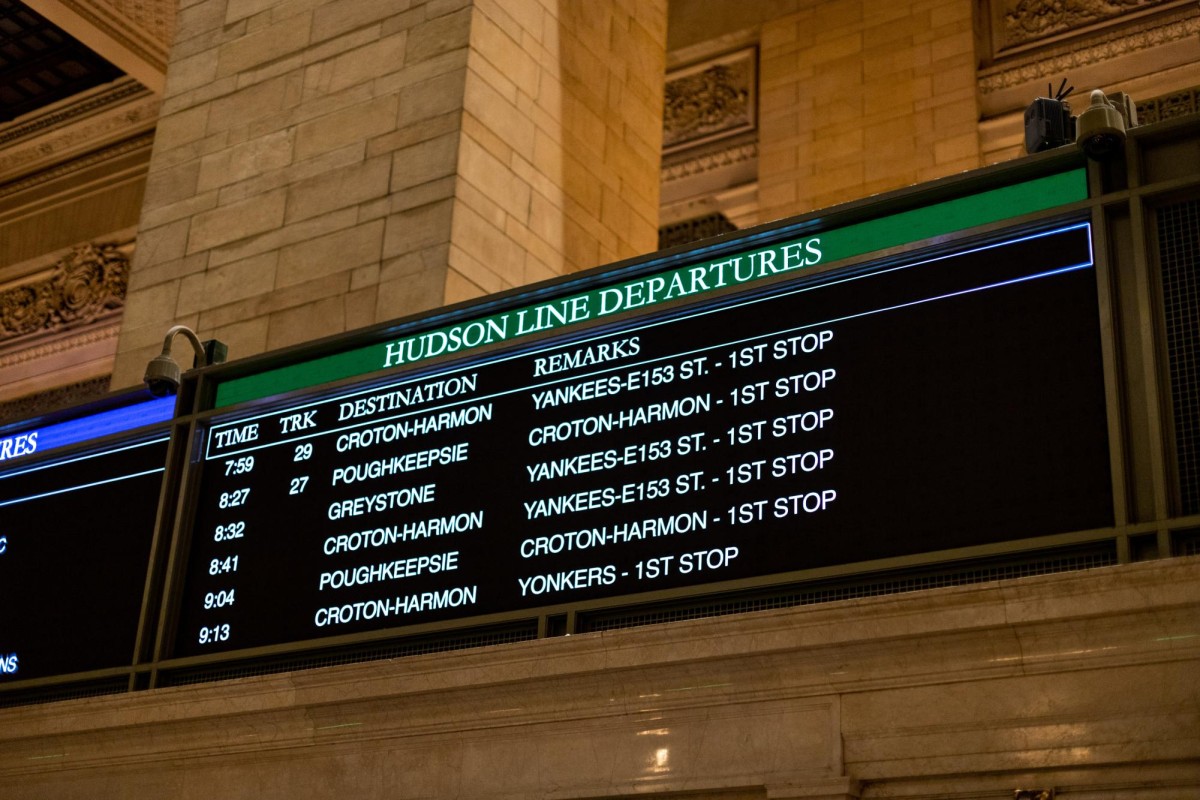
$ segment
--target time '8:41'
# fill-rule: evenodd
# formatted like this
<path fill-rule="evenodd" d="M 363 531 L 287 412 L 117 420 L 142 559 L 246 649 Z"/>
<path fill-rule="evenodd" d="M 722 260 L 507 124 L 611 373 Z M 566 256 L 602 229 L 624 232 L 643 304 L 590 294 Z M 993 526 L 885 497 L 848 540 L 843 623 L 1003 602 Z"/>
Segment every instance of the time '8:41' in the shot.
<path fill-rule="evenodd" d="M 208 569 L 209 575 L 218 575 L 236 572 L 238 568 L 239 555 L 233 555 L 223 558 L 213 558 Z"/>

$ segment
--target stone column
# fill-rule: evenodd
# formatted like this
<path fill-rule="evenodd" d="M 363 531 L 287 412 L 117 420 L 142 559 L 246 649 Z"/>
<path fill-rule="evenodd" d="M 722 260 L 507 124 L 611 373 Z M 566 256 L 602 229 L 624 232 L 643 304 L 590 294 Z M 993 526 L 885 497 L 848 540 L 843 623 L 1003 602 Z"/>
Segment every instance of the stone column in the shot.
<path fill-rule="evenodd" d="M 169 325 L 180 323 L 227 342 L 234 358 L 313 339 L 655 249 L 666 15 L 665 0 L 517 0 L 339 0 L 318 4 L 297 0 L 183 0 L 142 212 L 112 387 L 135 385 Z"/>

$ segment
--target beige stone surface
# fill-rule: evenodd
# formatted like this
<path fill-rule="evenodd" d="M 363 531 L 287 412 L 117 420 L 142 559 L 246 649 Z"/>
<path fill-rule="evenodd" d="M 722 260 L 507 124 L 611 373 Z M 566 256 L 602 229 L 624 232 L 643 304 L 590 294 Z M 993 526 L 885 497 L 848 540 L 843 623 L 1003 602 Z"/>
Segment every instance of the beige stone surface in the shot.
<path fill-rule="evenodd" d="M 187 254 L 210 250 L 217 246 L 243 239 L 278 228 L 283 224 L 287 195 L 282 189 L 269 194 L 245 199 L 197 214 L 192 217 L 187 247 Z"/>
<path fill-rule="evenodd" d="M 399 98 L 395 95 L 387 95 L 351 106 L 338 114 L 319 117 L 298 126 L 295 133 L 296 141 L 295 157 L 300 160 L 306 159 L 387 133 L 396 128 Z"/>
<path fill-rule="evenodd" d="M 378 264 L 382 247 L 384 224 L 382 220 L 374 220 L 365 224 L 338 231 L 300 243 L 287 246 L 278 251 L 279 263 L 275 285 L 280 287 L 303 282 L 322 275 L 352 270 L 361 266 Z"/>

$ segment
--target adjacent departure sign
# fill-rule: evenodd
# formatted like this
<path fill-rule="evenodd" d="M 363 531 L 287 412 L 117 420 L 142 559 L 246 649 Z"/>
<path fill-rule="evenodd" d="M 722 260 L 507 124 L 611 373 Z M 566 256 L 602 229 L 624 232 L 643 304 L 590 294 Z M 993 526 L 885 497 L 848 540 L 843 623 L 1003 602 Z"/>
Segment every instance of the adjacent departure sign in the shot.
<path fill-rule="evenodd" d="M 173 412 L 174 397 L 128 405 L 40 426 L 18 427 L 0 434 L 0 683 L 130 665 L 132 660 L 167 449 L 166 430 L 132 440 L 114 440 L 111 436 L 168 420 Z M 93 450 L 86 446 L 97 439 L 105 443 Z"/>
<path fill-rule="evenodd" d="M 201 454 L 202 476 L 175 647 L 177 657 L 258 646 L 747 579 L 769 582 L 801 570 L 1112 525 L 1112 508 L 1095 281 L 1088 225 L 1080 224 L 941 255 L 809 277 L 557 338 L 398 375 L 391 382 L 290 399 L 285 406 L 226 414 L 207 431 Z"/>

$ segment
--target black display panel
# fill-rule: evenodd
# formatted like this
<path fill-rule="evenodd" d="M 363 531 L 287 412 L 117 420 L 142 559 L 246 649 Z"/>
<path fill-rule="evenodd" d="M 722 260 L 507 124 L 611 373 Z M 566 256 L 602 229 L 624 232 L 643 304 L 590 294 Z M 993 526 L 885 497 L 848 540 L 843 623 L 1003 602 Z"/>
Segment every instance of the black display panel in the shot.
<path fill-rule="evenodd" d="M 168 443 L 166 432 L 141 441 L 113 443 L 101 449 L 16 465 L 0 474 L 0 687 L 7 682 L 132 665 Z M 9 437 L 8 441 L 27 441 L 27 434 Z"/>
<path fill-rule="evenodd" d="M 1112 503 L 1097 303 L 1089 227 L 1082 224 L 937 257 L 827 274 L 578 335 L 406 375 L 390 383 L 289 400 L 285 407 L 226 415 L 208 431 L 174 656 L 194 655 L 741 579 L 1112 525 Z"/>

